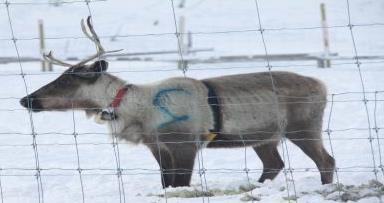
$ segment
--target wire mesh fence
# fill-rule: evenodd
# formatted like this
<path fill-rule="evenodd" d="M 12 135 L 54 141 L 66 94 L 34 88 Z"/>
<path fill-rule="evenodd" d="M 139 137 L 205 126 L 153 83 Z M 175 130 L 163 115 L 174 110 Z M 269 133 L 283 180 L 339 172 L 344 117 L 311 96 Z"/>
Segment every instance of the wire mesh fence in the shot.
<path fill-rule="evenodd" d="M 75 201 L 86 202 L 89 197 L 95 195 L 88 189 L 94 185 L 88 186 L 89 177 L 112 176 L 117 192 L 109 195 L 119 198 L 113 200 L 120 202 L 131 202 L 132 194 L 127 187 L 132 176 L 143 177 L 149 175 L 186 174 L 193 173 L 197 185 L 194 197 L 203 202 L 215 201 L 212 188 L 209 176 L 215 174 L 236 178 L 240 175 L 245 175 L 247 188 L 242 191 L 252 197 L 249 201 L 258 201 L 255 195 L 255 182 L 252 177 L 269 169 L 260 165 L 256 167 L 249 160 L 250 149 L 248 143 L 260 141 L 275 142 L 281 141 L 279 150 L 285 164 L 281 174 L 284 178 L 286 197 L 287 202 L 298 202 L 299 198 L 303 195 L 297 184 L 297 175 L 318 173 L 318 167 L 296 167 L 292 158 L 293 151 L 286 139 L 243 139 L 249 134 L 263 133 L 272 135 L 277 132 L 258 131 L 254 132 L 238 132 L 239 140 L 219 140 L 215 142 L 237 142 L 242 144 L 242 164 L 234 164 L 234 167 L 214 167 L 207 163 L 207 156 L 206 141 L 197 140 L 193 141 L 160 141 L 158 136 L 187 135 L 201 134 L 205 132 L 156 132 L 154 142 L 145 142 L 140 144 L 157 146 L 159 161 L 163 160 L 160 150 L 162 144 L 183 144 L 192 142 L 200 149 L 196 155 L 195 171 L 186 171 L 182 168 L 165 169 L 140 167 L 140 163 L 135 163 L 136 167 L 129 167 L 124 162 L 126 153 L 122 153 L 123 148 L 127 148 L 131 145 L 121 140 L 124 134 L 120 133 L 114 121 L 108 124 L 111 132 L 83 131 L 77 116 L 77 110 L 96 110 L 91 108 L 79 108 L 73 105 L 74 98 L 61 97 L 63 101 L 67 100 L 72 102 L 70 130 L 59 131 L 55 129 L 55 125 L 49 126 L 49 131 L 40 131 L 35 125 L 40 125 L 41 119 L 37 122 L 32 110 L 27 110 L 21 107 L 0 108 L 0 113 L 5 116 L 15 113 L 26 113 L 29 126 L 28 132 L 5 129 L 0 129 L 0 135 L 9 136 L 14 136 L 22 140 L 26 137 L 31 137 L 30 141 L 13 143 L 13 139 L 7 141 L 8 137 L 0 142 L 0 150 L 12 149 L 16 152 L 20 149 L 31 149 L 33 154 L 33 165 L 29 167 L 17 167 L 4 163 L 0 168 L 0 193 L 2 202 L 7 202 L 7 194 L 5 178 L 12 177 L 33 177 L 35 182 L 34 196 L 38 202 L 47 202 L 47 196 L 46 191 L 50 189 L 46 184 L 50 178 L 59 177 L 78 177 L 78 184 L 72 188 L 79 189 L 79 198 Z M 273 74 L 274 70 L 287 70 L 292 66 L 301 68 L 314 67 L 314 64 L 274 63 L 270 61 L 270 48 L 266 38 L 268 34 L 286 31 L 317 30 L 325 28 L 321 26 L 295 27 L 268 27 L 263 18 L 263 14 L 259 0 L 254 0 L 253 4 L 257 25 L 252 29 L 241 29 L 191 32 L 195 35 L 207 35 L 213 38 L 217 35 L 230 35 L 238 33 L 250 33 L 261 38 L 260 43 L 265 57 L 264 64 L 250 65 L 229 65 L 222 67 L 207 68 L 203 66 L 195 65 L 190 66 L 184 61 L 188 59 L 183 52 L 181 36 L 189 33 L 180 32 L 177 25 L 177 6 L 174 0 L 167 1 L 172 12 L 170 18 L 174 27 L 174 32 L 130 34 L 120 34 L 112 36 L 117 38 L 174 36 L 177 43 L 177 49 L 178 61 L 187 65 L 180 68 L 159 67 L 147 68 L 143 70 L 112 70 L 108 72 L 118 76 L 125 73 L 136 73 L 181 72 L 182 76 L 187 77 L 189 72 L 237 70 L 258 71 L 265 71 L 269 73 L 270 82 L 274 95 L 274 102 L 233 103 L 234 106 L 259 105 L 269 105 L 273 107 L 278 120 L 282 120 L 280 112 L 281 105 L 296 103 L 302 104 L 313 103 L 327 103 L 327 111 L 324 116 L 323 135 L 321 139 L 329 148 L 331 156 L 335 158 L 338 163 L 340 155 L 336 154 L 335 148 L 340 148 L 343 142 L 364 143 L 369 145 L 369 158 L 364 163 L 337 164 L 335 169 L 335 182 L 340 200 L 343 192 L 341 174 L 365 173 L 369 174 L 378 182 L 382 182 L 384 175 L 384 167 L 382 163 L 381 134 L 383 128 L 382 115 L 384 100 L 384 90 L 380 89 L 371 90 L 366 88 L 366 80 L 362 69 L 373 64 L 382 64 L 383 60 L 379 59 L 372 61 L 361 59 L 356 41 L 355 28 L 361 29 L 384 26 L 383 22 L 374 22 L 356 23 L 352 22 L 350 4 L 349 0 L 345 2 L 345 10 L 348 23 L 327 26 L 328 29 L 348 29 L 353 55 L 351 60 L 332 62 L 333 67 L 353 66 L 358 76 L 359 89 L 352 91 L 342 91 L 329 93 L 326 100 L 311 100 L 307 97 L 299 98 L 293 102 L 281 102 L 280 99 L 285 96 L 280 95 Z M 25 71 L 20 52 L 19 42 L 40 39 L 33 37 L 18 37 L 13 25 L 14 19 L 12 12 L 13 7 L 54 4 L 78 4 L 84 6 L 93 20 L 94 16 L 92 8 L 93 4 L 107 4 L 111 2 L 103 0 L 26 2 L 6 0 L 0 4 L 6 11 L 10 36 L 0 38 L 0 41 L 8 41 L 12 43 L 18 60 L 18 72 L 0 72 L 0 78 L 13 77 L 21 77 L 24 94 L 28 95 L 32 92 L 28 82 L 28 77 L 55 76 L 62 72 L 31 72 Z M 72 147 L 75 158 L 75 164 L 71 167 L 51 166 L 47 167 L 41 165 L 42 155 L 45 163 L 47 159 L 43 152 L 48 152 L 44 147 Z M 349 125 L 333 127 L 334 118 L 339 112 L 334 109 L 341 105 L 353 105 L 363 112 L 362 118 L 364 125 L 358 127 Z M 90 167 L 89 162 L 96 162 L 106 157 L 96 157 L 92 160 L 83 160 L 81 147 L 86 147 L 90 150 L 95 150 L 95 146 L 112 149 L 111 158 L 113 164 L 106 167 Z M 165 202 L 172 201 L 173 190 L 157 184 L 158 189 L 163 192 L 154 196 Z M 0 103 L 17 102 L 22 98 L 5 94 L 0 97 Z M 47 40 L 81 39 L 86 38 L 81 36 L 47 36 Z M 64 141 L 51 139 L 47 142 L 38 140 L 46 136 L 62 136 Z M 312 141 L 308 138 L 290 139 L 290 141 Z M 109 101 L 110 97 L 90 98 L 96 100 Z M 103 141 L 95 138 L 101 136 L 112 139 Z M 160 106 L 149 106 L 142 110 L 158 108 Z M 285 131 L 285 136 L 299 131 Z M 100 35 L 101 39 L 112 38 L 108 35 Z M 93 137 L 85 141 L 81 138 L 86 137 Z M 172 108 L 185 108 L 185 106 L 175 106 Z M 48 97 L 38 99 L 47 100 L 53 99 Z M 311 131 L 303 128 L 300 132 Z M 382 202 L 382 197 L 378 196 L 378 201 Z M 70 188 L 67 192 L 71 193 L 74 189 Z M 353 123 L 355 118 L 348 118 Z M 49 109 L 54 111 L 63 109 Z M 379 189 L 383 185 L 376 185 Z"/>

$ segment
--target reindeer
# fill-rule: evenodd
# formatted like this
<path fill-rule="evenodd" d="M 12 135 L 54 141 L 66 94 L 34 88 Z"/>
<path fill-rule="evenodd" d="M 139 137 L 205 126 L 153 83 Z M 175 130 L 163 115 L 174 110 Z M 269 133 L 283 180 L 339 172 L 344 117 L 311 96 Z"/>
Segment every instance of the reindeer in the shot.
<path fill-rule="evenodd" d="M 263 170 L 259 182 L 275 178 L 285 165 L 276 149 L 283 136 L 291 141 L 313 160 L 319 169 L 322 184 L 332 183 L 335 161 L 327 152 L 323 145 L 321 137 L 323 116 L 327 93 L 325 85 L 316 79 L 287 72 L 266 72 L 234 75 L 198 80 L 190 78 L 171 78 L 153 84 L 141 85 L 130 84 L 123 80 L 106 72 L 109 64 L 104 60 L 98 60 L 90 64 L 87 63 L 108 53 L 119 51 L 105 51 L 88 17 L 86 26 L 81 20 L 82 30 L 87 37 L 97 45 L 98 53 L 74 65 L 59 60 L 53 57 L 52 52 L 43 56 L 47 61 L 70 68 L 55 80 L 20 100 L 21 105 L 34 112 L 47 111 L 85 110 L 87 115 L 108 124 L 111 133 L 120 139 L 135 143 L 142 143 L 148 147 L 157 161 L 161 170 L 162 187 L 189 186 L 196 153 L 203 148 L 221 148 L 252 147 L 263 163 Z"/>

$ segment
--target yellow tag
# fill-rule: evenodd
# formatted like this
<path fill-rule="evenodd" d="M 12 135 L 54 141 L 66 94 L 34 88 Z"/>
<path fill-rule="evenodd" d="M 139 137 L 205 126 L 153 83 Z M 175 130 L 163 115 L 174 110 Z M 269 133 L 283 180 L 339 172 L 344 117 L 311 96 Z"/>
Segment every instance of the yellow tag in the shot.
<path fill-rule="evenodd" d="M 209 133 L 207 134 L 206 135 L 206 139 L 207 141 L 211 141 L 218 135 L 214 133 Z"/>
<path fill-rule="evenodd" d="M 98 124 L 104 124 L 107 122 L 105 120 L 101 119 L 102 114 L 100 113 L 102 112 L 100 112 L 96 114 L 94 118 L 94 121 Z"/>

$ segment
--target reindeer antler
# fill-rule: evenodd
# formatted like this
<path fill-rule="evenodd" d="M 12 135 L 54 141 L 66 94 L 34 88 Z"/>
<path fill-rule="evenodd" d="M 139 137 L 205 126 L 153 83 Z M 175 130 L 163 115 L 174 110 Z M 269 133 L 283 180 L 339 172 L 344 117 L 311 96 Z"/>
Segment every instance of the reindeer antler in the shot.
<path fill-rule="evenodd" d="M 67 67 L 70 67 L 74 65 L 67 63 L 66 63 L 53 57 L 52 52 L 51 50 L 48 54 L 43 53 L 43 58 L 47 61 L 53 64 L 59 65 Z"/>
<path fill-rule="evenodd" d="M 95 43 L 97 49 L 97 53 L 83 60 L 77 64 L 75 65 L 79 66 L 83 65 L 92 60 L 108 53 L 112 53 L 122 51 L 122 49 L 109 51 L 105 51 L 100 42 L 100 40 L 93 27 L 91 20 L 91 16 L 88 16 L 87 21 L 87 26 L 90 32 L 87 31 L 86 26 L 84 22 L 84 19 L 81 20 L 81 25 L 83 33 L 92 41 Z"/>
<path fill-rule="evenodd" d="M 84 34 L 92 41 L 96 44 L 97 50 L 99 52 L 104 52 L 104 48 L 101 45 L 99 38 L 96 33 L 94 29 L 91 21 L 91 17 L 89 15 L 87 18 L 87 22 L 88 28 L 90 32 L 90 34 L 87 30 L 85 22 L 84 24 L 84 19 L 81 20 L 81 27 Z"/>
<path fill-rule="evenodd" d="M 123 49 L 109 51 L 105 51 L 100 42 L 100 40 L 93 27 L 91 20 L 91 16 L 87 16 L 87 23 L 86 25 L 83 18 L 81 21 L 81 27 L 83 32 L 85 36 L 93 42 L 95 43 L 97 51 L 97 53 L 85 59 L 84 59 L 78 63 L 73 65 L 54 58 L 51 51 L 47 54 L 43 54 L 43 58 L 51 63 L 58 65 L 69 67 L 75 67 L 73 66 L 79 67 L 94 59 L 99 57 L 108 53 L 112 53 L 122 51 Z M 88 33 L 87 28 L 88 26 L 89 31 Z"/>

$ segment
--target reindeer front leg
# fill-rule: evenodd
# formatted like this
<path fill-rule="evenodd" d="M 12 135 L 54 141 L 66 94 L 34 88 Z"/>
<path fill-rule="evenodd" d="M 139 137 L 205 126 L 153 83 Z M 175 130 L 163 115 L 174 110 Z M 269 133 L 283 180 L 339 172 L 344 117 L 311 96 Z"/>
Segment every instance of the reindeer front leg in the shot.
<path fill-rule="evenodd" d="M 163 188 L 170 187 L 168 186 L 176 187 L 189 186 L 190 184 L 195 158 L 197 151 L 195 144 L 187 143 L 167 143 L 164 148 L 160 147 L 160 151 L 158 146 L 149 147 L 151 151 L 158 163 L 161 169 L 161 176 Z"/>
<path fill-rule="evenodd" d="M 177 143 L 175 144 L 168 144 L 168 147 L 173 156 L 174 162 L 173 171 L 172 169 L 174 176 L 174 181 L 172 185 L 174 187 L 190 186 L 191 177 L 192 175 L 195 158 L 197 152 L 197 148 L 195 144 L 191 143 Z"/>
<path fill-rule="evenodd" d="M 171 154 L 165 149 L 156 145 L 154 146 L 149 146 L 149 147 L 151 151 L 158 163 L 161 170 L 161 180 L 163 188 L 165 188 L 173 185 L 174 179 L 175 178 L 173 173 L 171 173 L 170 169 L 172 169 L 174 164 L 173 163 L 173 158 Z"/>

